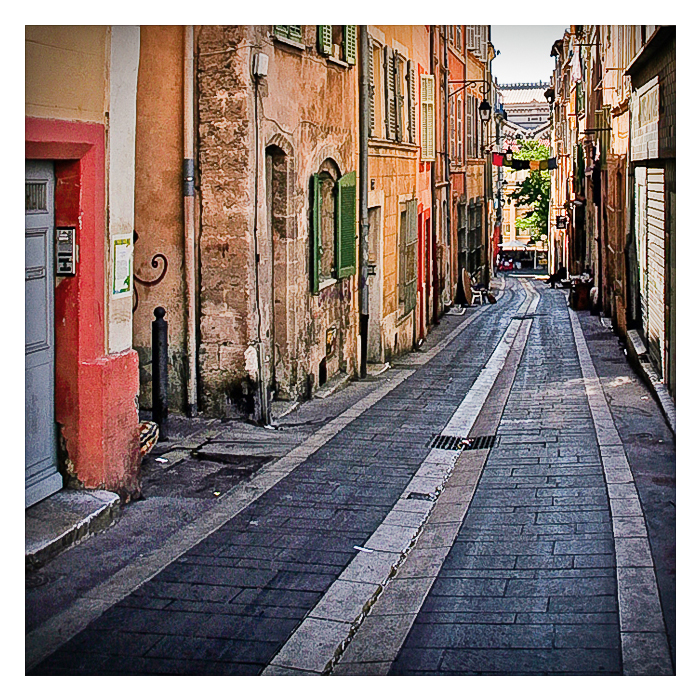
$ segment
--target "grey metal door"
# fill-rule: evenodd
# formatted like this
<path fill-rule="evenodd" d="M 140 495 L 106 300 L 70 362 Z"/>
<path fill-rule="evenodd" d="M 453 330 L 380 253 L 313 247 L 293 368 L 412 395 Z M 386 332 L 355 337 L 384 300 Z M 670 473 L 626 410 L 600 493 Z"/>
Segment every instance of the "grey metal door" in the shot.
<path fill-rule="evenodd" d="M 25 161 L 25 189 L 26 193 L 25 214 L 25 508 L 61 489 L 62 479 L 56 468 L 56 430 L 54 414 L 54 265 L 53 258 L 54 216 L 54 179 L 52 162 Z"/>

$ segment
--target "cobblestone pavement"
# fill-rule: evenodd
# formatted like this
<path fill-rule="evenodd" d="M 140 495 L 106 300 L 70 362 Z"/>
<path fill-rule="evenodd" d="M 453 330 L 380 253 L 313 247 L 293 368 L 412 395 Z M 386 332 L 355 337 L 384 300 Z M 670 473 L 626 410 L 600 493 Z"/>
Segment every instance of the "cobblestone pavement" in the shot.
<path fill-rule="evenodd" d="M 282 458 L 260 469 L 251 480 L 234 487 L 208 514 L 209 530 L 184 530 L 179 542 L 168 541 L 156 566 L 130 567 L 118 586 L 94 592 L 28 634 L 28 665 L 30 674 L 428 674 L 671 673 L 666 630 L 673 636 L 673 591 L 663 519 L 649 530 L 666 556 L 661 609 L 640 502 L 624 455 L 617 454 L 616 431 L 591 361 L 579 358 L 585 342 L 578 317 L 567 310 L 564 295 L 530 280 L 507 278 L 498 303 L 446 319 L 441 333 L 389 370 L 375 385 L 358 383 L 338 397 L 339 411 Z M 452 450 L 431 446 L 436 435 L 472 438 Z M 667 465 L 675 459 L 671 449 L 658 459 Z M 642 506 L 655 504 L 640 488 Z"/>

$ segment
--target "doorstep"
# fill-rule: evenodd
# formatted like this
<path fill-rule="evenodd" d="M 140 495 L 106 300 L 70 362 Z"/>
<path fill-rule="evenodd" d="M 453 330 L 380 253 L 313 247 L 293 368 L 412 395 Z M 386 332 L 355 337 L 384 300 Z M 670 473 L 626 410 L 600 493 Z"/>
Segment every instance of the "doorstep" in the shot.
<path fill-rule="evenodd" d="M 654 395 L 661 409 L 667 423 L 675 437 L 676 431 L 676 417 L 675 402 L 669 393 L 667 387 L 661 380 L 648 358 L 647 349 L 637 330 L 631 328 L 626 335 L 626 342 L 628 357 L 641 375 L 644 382 Z"/>
<path fill-rule="evenodd" d="M 109 527 L 117 518 L 119 514 L 120 499 L 117 494 L 103 490 L 87 491 L 64 489 L 25 510 L 25 569 L 29 570 L 41 567 L 61 552 L 92 535 Z"/>

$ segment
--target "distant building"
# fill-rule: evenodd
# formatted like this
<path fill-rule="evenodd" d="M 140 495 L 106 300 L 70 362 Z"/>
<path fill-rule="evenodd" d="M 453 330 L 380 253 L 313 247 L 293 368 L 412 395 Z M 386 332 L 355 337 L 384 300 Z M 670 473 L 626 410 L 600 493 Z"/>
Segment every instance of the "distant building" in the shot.
<path fill-rule="evenodd" d="M 544 82 L 536 83 L 518 83 L 499 85 L 501 91 L 503 107 L 506 111 L 507 118 L 502 128 L 503 133 L 506 138 L 519 139 L 540 138 L 549 131 L 550 123 L 549 117 L 550 113 L 549 106 L 543 92 L 550 86 Z"/>

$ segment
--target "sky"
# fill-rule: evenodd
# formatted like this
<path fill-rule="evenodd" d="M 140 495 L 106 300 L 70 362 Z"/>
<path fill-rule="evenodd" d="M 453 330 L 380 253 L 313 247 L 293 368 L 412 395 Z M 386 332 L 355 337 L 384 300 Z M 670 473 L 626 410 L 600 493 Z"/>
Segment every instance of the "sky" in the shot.
<path fill-rule="evenodd" d="M 554 58 L 550 56 L 551 48 L 555 41 L 562 38 L 565 30 L 569 26 L 559 25 L 491 25 L 491 40 L 495 50 L 501 52 L 492 62 L 492 70 L 500 84 L 543 81 L 548 82 L 554 69 Z"/>

